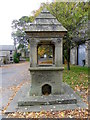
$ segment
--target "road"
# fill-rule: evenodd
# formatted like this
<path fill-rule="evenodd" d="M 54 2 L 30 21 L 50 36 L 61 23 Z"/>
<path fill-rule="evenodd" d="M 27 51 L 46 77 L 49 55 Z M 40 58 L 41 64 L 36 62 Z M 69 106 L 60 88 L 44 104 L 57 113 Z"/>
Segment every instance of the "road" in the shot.
<path fill-rule="evenodd" d="M 11 64 L 0 67 L 0 111 L 5 110 L 6 110 L 7 107 L 15 95 L 15 94 L 19 89 L 21 86 L 27 82 L 29 83 L 30 81 L 30 74 L 28 70 L 29 68 L 29 63 L 27 62 L 23 63 L 15 64 Z"/>

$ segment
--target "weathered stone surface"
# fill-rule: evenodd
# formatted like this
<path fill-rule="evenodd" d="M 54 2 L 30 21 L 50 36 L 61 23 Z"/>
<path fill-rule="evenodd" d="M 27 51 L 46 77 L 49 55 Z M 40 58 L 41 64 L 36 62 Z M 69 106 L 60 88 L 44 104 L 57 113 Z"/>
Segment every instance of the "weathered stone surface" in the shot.
<path fill-rule="evenodd" d="M 33 38 L 42 38 L 40 39 L 45 38 L 47 38 L 48 41 L 48 38 L 55 38 L 53 39 L 58 38 L 62 38 L 64 36 L 64 32 L 63 31 L 59 32 L 55 31 L 34 31 L 36 32 L 32 31 L 34 32 L 30 31 L 26 31 L 26 32 L 28 36 L 28 38 L 32 39 Z"/>
<path fill-rule="evenodd" d="M 42 65 L 44 67 L 40 67 L 41 65 L 38 67 L 30 67 L 29 70 L 32 71 L 63 71 L 64 69 L 64 67 L 53 67 L 53 65 L 49 67 L 48 68 L 48 64 L 47 66 L 45 65 L 46 66 Z"/>
<path fill-rule="evenodd" d="M 57 19 L 51 14 L 50 13 L 46 8 L 38 15 L 40 16 L 36 17 L 35 21 L 32 23 L 31 24 L 27 30 L 26 29 L 26 33 L 29 31 L 35 31 L 33 32 L 38 31 L 60 31 L 58 32 L 62 31 L 67 32 L 67 31 Z"/>
<path fill-rule="evenodd" d="M 56 95 L 42 96 L 33 96 L 27 97 L 19 101 L 18 100 L 18 105 L 21 106 L 29 106 L 44 105 L 52 105 L 56 104 L 54 105 L 59 104 L 76 104 L 77 102 L 77 100 L 75 96 L 74 95 L 70 96 L 72 95 L 62 94 L 64 95 Z"/>
<path fill-rule="evenodd" d="M 42 86 L 46 84 L 50 85 L 51 87 L 51 94 L 61 94 L 63 92 L 62 87 L 62 75 L 63 67 L 39 67 L 35 68 L 30 68 L 30 72 L 31 76 L 32 80 L 31 78 L 30 94 L 30 95 L 34 96 L 33 95 L 39 96 L 42 95 Z"/>
<path fill-rule="evenodd" d="M 57 19 L 56 19 L 46 8 L 42 10 L 42 11 L 32 24 L 29 27 L 26 31 L 25 31 L 29 38 L 30 46 L 30 77 L 31 75 L 30 95 L 33 96 L 33 95 L 40 96 L 45 92 L 54 95 L 62 94 L 63 93 L 62 82 L 62 70 L 63 72 L 62 65 L 62 55 L 63 43 L 62 38 L 67 31 Z M 53 53 L 53 61 L 52 66 L 44 66 L 46 65 L 39 66 L 38 63 L 38 46 L 40 45 L 44 45 L 44 44 L 48 45 L 52 45 L 54 46 Z"/>

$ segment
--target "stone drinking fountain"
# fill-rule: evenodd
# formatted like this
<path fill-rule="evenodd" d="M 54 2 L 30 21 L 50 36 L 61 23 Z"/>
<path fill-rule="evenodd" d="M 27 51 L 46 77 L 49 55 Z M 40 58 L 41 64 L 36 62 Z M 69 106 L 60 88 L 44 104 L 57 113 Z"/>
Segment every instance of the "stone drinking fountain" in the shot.
<path fill-rule="evenodd" d="M 30 46 L 30 69 L 29 67 L 30 75 L 30 84 L 24 85 L 21 89 L 19 93 L 21 96 L 18 101 L 18 104 L 17 109 L 20 111 L 28 111 L 26 112 L 35 111 L 39 111 L 46 110 L 44 111 L 59 110 L 65 110 L 81 108 L 86 108 L 86 105 L 81 99 L 70 87 L 70 86 L 65 83 L 62 82 L 62 76 L 64 68 L 63 69 L 62 63 L 63 59 L 62 61 L 63 52 L 62 54 L 63 48 L 63 37 L 67 32 L 67 31 L 57 19 L 52 15 L 51 15 L 49 11 L 46 8 L 42 10 L 42 11 L 32 24 L 29 27 L 25 32 L 29 38 Z"/>
<path fill-rule="evenodd" d="M 55 95 L 60 94 L 63 92 L 62 83 L 62 73 L 64 69 L 62 66 L 62 60 L 63 52 L 62 54 L 63 48 L 63 39 L 62 39 L 64 35 L 67 31 L 57 19 L 52 15 L 51 15 L 49 11 L 45 8 L 39 15 L 40 16 L 36 17 L 35 21 L 30 25 L 29 29 L 25 31 L 29 38 L 30 46 L 30 76 L 31 74 L 30 96 L 36 95 L 34 96 L 39 96 L 47 94 L 49 95 L 50 94 Z M 49 47 L 47 48 L 51 47 L 51 59 L 49 55 L 49 57 L 51 61 L 52 62 L 48 62 L 50 63 L 45 62 L 45 58 L 44 57 L 42 58 L 39 57 L 38 51 L 40 48 L 41 47 Z"/>

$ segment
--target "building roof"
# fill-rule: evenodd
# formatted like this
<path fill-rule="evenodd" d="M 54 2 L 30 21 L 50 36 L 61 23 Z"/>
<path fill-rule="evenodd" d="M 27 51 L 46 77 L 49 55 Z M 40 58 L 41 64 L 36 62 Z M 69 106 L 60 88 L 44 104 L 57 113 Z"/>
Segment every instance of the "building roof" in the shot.
<path fill-rule="evenodd" d="M 45 7 L 41 12 L 38 17 L 37 16 L 33 23 L 32 22 L 26 31 L 26 33 L 30 31 L 31 32 L 35 32 L 42 31 L 40 32 L 45 31 L 52 31 L 59 32 L 57 31 L 61 32 L 60 31 L 66 32 L 67 31 L 57 19 L 51 14 L 50 13 Z"/>
<path fill-rule="evenodd" d="M 0 50 L 3 51 L 10 51 L 10 50 L 14 51 L 15 49 L 14 45 L 0 45 Z"/>

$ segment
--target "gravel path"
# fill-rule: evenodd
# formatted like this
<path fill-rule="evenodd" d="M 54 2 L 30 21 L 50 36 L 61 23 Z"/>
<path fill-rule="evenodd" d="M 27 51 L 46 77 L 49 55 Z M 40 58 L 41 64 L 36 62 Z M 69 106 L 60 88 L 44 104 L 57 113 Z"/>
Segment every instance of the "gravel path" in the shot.
<path fill-rule="evenodd" d="M 29 64 L 28 62 L 24 62 L 24 63 L 15 64 L 11 64 L 0 67 L 0 111 L 5 110 L 12 99 L 15 95 L 15 94 L 19 89 L 21 86 L 27 82 L 29 82 L 30 78 L 30 74 L 28 70 L 29 68 Z"/>

